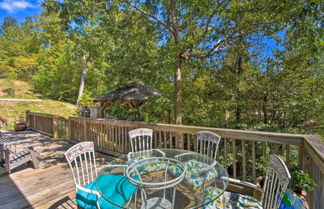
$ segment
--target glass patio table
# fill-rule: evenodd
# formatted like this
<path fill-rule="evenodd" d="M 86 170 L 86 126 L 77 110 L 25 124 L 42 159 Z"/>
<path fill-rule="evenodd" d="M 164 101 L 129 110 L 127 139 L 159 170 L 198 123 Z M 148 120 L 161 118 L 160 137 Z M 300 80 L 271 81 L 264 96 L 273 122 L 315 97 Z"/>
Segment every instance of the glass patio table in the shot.
<path fill-rule="evenodd" d="M 103 188 L 99 182 L 96 184 L 99 192 L 103 198 L 121 208 L 174 208 L 178 209 L 187 208 L 201 208 L 220 197 L 226 189 L 228 185 L 228 174 L 225 168 L 215 160 L 204 155 L 186 150 L 172 149 L 155 149 L 131 153 L 117 158 L 110 162 L 98 172 L 98 179 L 105 174 L 113 174 L 126 176 L 131 183 L 139 188 L 135 194 L 132 203 L 123 205 L 119 205 L 112 201 L 105 193 L 108 188 Z M 198 164 L 198 169 L 194 170 L 189 168 Z M 212 188 L 214 191 L 211 196 L 208 192 Z"/>

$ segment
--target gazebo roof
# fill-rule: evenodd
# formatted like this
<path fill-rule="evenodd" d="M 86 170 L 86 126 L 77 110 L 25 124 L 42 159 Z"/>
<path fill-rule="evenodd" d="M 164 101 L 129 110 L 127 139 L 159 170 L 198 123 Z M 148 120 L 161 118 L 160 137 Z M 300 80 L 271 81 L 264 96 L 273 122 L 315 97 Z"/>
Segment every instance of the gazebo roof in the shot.
<path fill-rule="evenodd" d="M 149 96 L 156 95 L 160 95 L 161 93 L 160 91 L 154 88 L 136 83 L 132 83 L 103 95 L 93 100 L 95 102 L 103 102 L 107 101 L 114 102 L 129 102 L 136 101 L 143 102 L 147 100 Z"/>

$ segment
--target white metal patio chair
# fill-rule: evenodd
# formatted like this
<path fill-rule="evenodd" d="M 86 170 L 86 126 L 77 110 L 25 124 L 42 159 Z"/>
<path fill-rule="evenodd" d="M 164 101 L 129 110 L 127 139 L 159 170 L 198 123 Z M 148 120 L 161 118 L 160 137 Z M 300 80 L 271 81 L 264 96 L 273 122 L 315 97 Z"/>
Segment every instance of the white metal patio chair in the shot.
<path fill-rule="evenodd" d="M 204 185 L 217 175 L 216 171 L 213 168 L 217 162 L 216 161 L 216 157 L 218 150 L 218 148 L 221 138 L 218 134 L 212 132 L 206 131 L 202 131 L 197 133 L 197 143 L 196 141 L 197 152 L 201 154 L 206 157 L 199 159 L 190 159 L 191 153 L 186 153 L 176 156 L 177 159 L 185 163 L 187 167 L 187 172 L 185 176 L 184 181 L 191 185 L 194 191 L 201 191 Z"/>
<path fill-rule="evenodd" d="M 251 183 L 230 178 L 229 181 L 230 183 L 252 188 L 253 189 L 258 190 L 262 192 L 261 201 L 258 200 L 251 196 L 230 192 L 226 192 L 219 198 L 214 201 L 206 207 L 206 209 L 223 208 L 229 209 L 236 208 L 270 209 L 278 209 L 280 205 L 282 199 L 291 178 L 290 174 L 285 164 L 281 158 L 275 155 L 271 155 L 270 160 L 268 164 L 268 169 L 265 180 L 263 188 L 258 187 Z M 217 195 L 218 190 L 215 188 L 207 187 L 206 191 L 205 200 L 206 201 L 210 200 L 214 196 L 212 195 Z"/>
<path fill-rule="evenodd" d="M 152 150 L 152 142 L 153 130 L 151 129 L 143 128 L 139 128 L 131 131 L 130 130 L 129 134 L 131 145 L 131 150 L 133 151 L 128 153 L 128 161 L 131 162 L 143 159 L 149 157 L 150 157 Z M 162 151 L 158 150 L 157 151 L 161 153 L 161 157 L 164 157 L 165 155 Z"/>
<path fill-rule="evenodd" d="M 104 199 L 97 188 L 97 172 L 95 157 L 94 146 L 94 142 L 82 142 L 73 146 L 67 151 L 64 153 L 67 160 L 71 169 L 74 181 L 76 188 L 76 201 L 79 207 L 86 209 L 91 208 L 120 208 L 117 206 L 121 205 L 128 204 L 137 189 L 137 187 L 131 184 L 125 176 L 106 174 L 100 176 L 100 181 L 106 185 L 105 187 L 110 195 Z M 108 167 L 120 167 L 123 165 L 112 165 Z M 124 165 L 124 170 L 128 167 Z"/>
<path fill-rule="evenodd" d="M 153 131 L 152 129 L 142 128 L 137 128 L 139 129 L 135 129 L 129 132 L 129 134 L 131 145 L 132 152 L 136 152 L 146 150 L 151 150 L 152 148 L 152 139 Z"/>
<path fill-rule="evenodd" d="M 215 133 L 207 131 L 202 131 L 197 133 L 197 152 L 215 160 L 214 163 L 216 163 L 216 158 L 220 141 L 222 137 Z"/>

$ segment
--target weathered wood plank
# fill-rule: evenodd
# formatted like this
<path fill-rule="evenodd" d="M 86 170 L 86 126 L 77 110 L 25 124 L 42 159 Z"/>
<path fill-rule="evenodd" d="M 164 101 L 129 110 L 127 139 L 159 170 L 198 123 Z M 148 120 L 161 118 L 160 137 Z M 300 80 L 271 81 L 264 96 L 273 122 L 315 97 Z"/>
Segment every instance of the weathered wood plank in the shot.
<path fill-rule="evenodd" d="M 290 145 L 285 145 L 286 155 L 286 164 L 289 169 L 290 166 Z"/>
<path fill-rule="evenodd" d="M 227 157 L 227 139 L 225 139 L 227 138 L 223 139 L 224 145 L 224 165 L 227 171 L 228 166 Z"/>
<path fill-rule="evenodd" d="M 233 177 L 236 178 L 237 178 L 237 173 L 236 158 L 236 140 L 233 140 L 232 142 L 233 156 Z"/>
<path fill-rule="evenodd" d="M 252 141 L 252 172 L 253 180 L 256 180 L 256 164 L 255 160 L 256 162 L 255 153 L 255 143 L 257 142 Z"/>
<path fill-rule="evenodd" d="M 246 146 L 245 148 L 246 144 L 244 140 L 242 140 L 242 164 L 243 176 L 243 180 L 246 181 L 247 174 L 246 171 Z"/>

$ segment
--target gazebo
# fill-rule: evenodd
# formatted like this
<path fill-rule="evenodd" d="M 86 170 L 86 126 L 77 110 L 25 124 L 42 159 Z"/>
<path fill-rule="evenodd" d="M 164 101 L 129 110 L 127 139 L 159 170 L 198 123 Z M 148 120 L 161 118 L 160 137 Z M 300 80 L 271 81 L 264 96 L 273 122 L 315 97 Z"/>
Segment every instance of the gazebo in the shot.
<path fill-rule="evenodd" d="M 100 105 L 102 116 L 104 116 L 105 111 L 109 104 L 114 102 L 117 103 L 127 103 L 130 107 L 134 108 L 138 108 L 141 105 L 147 101 L 149 96 L 158 95 L 162 94 L 161 93 L 160 91 L 152 87 L 136 83 L 132 83 L 123 87 L 110 92 L 99 97 L 93 100 L 95 102 L 100 102 Z M 139 119 L 139 113 L 135 118 Z"/>

